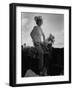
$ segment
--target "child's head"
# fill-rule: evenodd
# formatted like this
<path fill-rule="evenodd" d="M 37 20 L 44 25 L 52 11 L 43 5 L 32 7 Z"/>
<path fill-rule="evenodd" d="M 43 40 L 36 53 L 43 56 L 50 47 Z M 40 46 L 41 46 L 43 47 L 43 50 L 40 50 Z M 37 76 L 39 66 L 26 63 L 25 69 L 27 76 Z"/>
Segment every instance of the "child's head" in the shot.
<path fill-rule="evenodd" d="M 40 26 L 43 24 L 42 16 L 35 16 L 34 19 L 37 25 Z"/>

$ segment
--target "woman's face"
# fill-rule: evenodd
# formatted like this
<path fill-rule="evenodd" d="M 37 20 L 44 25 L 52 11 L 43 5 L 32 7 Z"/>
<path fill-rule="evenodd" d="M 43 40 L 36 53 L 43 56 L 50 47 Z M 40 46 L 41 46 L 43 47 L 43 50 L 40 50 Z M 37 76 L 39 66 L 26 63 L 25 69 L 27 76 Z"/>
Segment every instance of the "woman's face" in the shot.
<path fill-rule="evenodd" d="M 43 24 L 43 20 L 40 20 L 40 19 L 36 21 L 36 23 L 39 27 L 40 26 Z"/>

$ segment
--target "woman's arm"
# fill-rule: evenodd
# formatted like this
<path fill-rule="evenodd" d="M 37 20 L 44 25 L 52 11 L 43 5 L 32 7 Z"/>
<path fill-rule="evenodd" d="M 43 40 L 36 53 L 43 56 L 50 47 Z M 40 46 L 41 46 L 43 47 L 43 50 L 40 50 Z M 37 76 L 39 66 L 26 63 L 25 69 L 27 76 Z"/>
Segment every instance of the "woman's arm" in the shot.
<path fill-rule="evenodd" d="M 43 32 L 42 36 L 43 34 L 43 41 L 45 41 L 45 36 Z"/>
<path fill-rule="evenodd" d="M 43 41 L 45 41 L 45 36 L 42 30 L 41 30 L 43 38 Z"/>

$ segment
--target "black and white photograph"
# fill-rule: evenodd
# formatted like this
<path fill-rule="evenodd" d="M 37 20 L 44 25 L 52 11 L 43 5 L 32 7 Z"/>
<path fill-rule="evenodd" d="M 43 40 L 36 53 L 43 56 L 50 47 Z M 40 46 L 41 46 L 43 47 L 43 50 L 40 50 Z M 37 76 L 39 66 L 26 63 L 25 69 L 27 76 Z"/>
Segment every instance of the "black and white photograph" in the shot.
<path fill-rule="evenodd" d="M 11 34 L 10 32 L 11 38 L 10 44 L 11 48 L 10 69 L 10 85 L 13 86 L 21 86 L 38 85 L 57 84 L 70 83 L 71 81 L 71 7 L 63 6 L 45 5 L 41 5 L 23 4 L 11 4 L 10 9 L 10 16 L 11 14 L 10 23 L 11 23 L 10 26 Z"/>
<path fill-rule="evenodd" d="M 64 75 L 64 14 L 50 14 L 44 13 L 46 14 L 42 13 L 26 13 L 22 12 L 21 15 L 21 44 L 22 50 L 21 48 L 22 52 L 22 77 L 26 77 L 41 76 L 51 76 Z"/>

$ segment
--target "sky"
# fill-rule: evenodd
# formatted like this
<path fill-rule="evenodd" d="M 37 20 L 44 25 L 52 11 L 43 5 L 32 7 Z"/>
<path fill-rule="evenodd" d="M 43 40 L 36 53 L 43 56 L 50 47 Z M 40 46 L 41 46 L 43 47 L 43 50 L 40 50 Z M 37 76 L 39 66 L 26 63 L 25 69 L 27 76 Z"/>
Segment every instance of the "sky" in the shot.
<path fill-rule="evenodd" d="M 30 32 L 31 32 L 33 28 L 36 24 L 34 20 L 34 17 L 37 16 L 42 16 L 43 20 L 43 23 L 41 27 L 44 33 L 46 38 L 48 37 L 50 33 L 53 35 L 54 35 L 55 39 L 54 45 L 53 46 L 58 48 L 63 47 L 64 47 L 64 15 L 63 14 L 59 14 L 45 13 L 36 13 L 22 12 L 21 15 L 21 44 L 23 45 L 25 42 L 27 46 L 33 46 L 33 44 L 32 40 L 30 36 Z"/>

